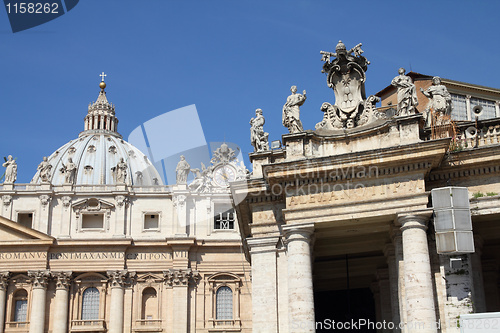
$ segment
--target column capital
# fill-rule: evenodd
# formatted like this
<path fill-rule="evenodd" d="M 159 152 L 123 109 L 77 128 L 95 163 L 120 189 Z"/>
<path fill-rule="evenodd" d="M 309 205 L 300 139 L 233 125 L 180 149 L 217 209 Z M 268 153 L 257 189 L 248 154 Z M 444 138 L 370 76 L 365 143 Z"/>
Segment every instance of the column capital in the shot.
<path fill-rule="evenodd" d="M 283 232 L 286 238 L 286 241 L 289 242 L 295 240 L 306 240 L 310 243 L 311 237 L 314 233 L 315 228 L 313 223 L 307 223 L 309 224 L 290 225 L 286 225 L 282 227 Z"/>
<path fill-rule="evenodd" d="M 51 272 L 51 276 L 56 280 L 56 290 L 62 289 L 63 290 L 68 290 L 70 285 L 72 275 L 72 271 L 59 271 L 57 272 Z"/>
<path fill-rule="evenodd" d="M 47 286 L 48 280 L 50 276 L 50 272 L 47 270 L 41 270 L 39 271 L 28 271 L 28 275 L 30 279 L 34 289 L 45 289 Z"/>
<path fill-rule="evenodd" d="M 250 254 L 264 253 L 269 252 L 275 252 L 277 249 L 277 245 L 280 239 L 280 237 L 276 236 L 271 236 L 273 237 L 253 238 L 248 238 L 247 237 L 246 242 L 250 251 Z"/>
<path fill-rule="evenodd" d="M 397 213 L 396 216 L 395 225 L 401 227 L 401 231 L 412 228 L 419 228 L 427 231 L 427 224 L 429 220 L 433 213 L 433 209 L 427 209 L 423 210 L 413 211 Z"/>
<path fill-rule="evenodd" d="M 126 270 L 119 270 L 115 271 L 107 271 L 107 276 L 108 274 L 110 285 L 111 283 L 111 288 L 123 288 L 125 284 L 126 281 L 125 281 L 128 276 L 128 271 Z"/>
<path fill-rule="evenodd" d="M 186 269 L 171 269 L 163 272 L 165 284 L 171 287 L 180 286 L 188 286 L 189 282 L 193 282 L 196 283 L 200 280 L 201 276 L 197 270 L 193 270 L 190 268 Z"/>
<path fill-rule="evenodd" d="M 8 280 L 10 276 L 10 272 L 4 271 L 5 272 L 0 272 L 0 290 L 6 290 L 8 285 Z"/>

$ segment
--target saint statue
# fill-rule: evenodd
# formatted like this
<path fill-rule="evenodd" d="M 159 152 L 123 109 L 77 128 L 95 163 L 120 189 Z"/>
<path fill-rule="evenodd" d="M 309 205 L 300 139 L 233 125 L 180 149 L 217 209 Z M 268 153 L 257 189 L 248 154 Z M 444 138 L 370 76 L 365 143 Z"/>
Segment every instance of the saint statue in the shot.
<path fill-rule="evenodd" d="M 287 99 L 287 100 L 283 107 L 282 118 L 283 125 L 289 129 L 289 133 L 295 133 L 302 132 L 303 128 L 302 124 L 300 120 L 300 108 L 304 103 L 306 99 L 306 92 L 304 89 L 303 94 L 297 94 L 297 88 L 294 84 L 290 89 L 292 93 Z"/>
<path fill-rule="evenodd" d="M 66 165 L 63 164 L 63 168 L 61 170 L 65 175 L 65 183 L 69 184 L 73 184 L 74 183 L 76 174 L 77 166 L 73 163 L 72 158 L 68 158 L 68 164 Z"/>
<path fill-rule="evenodd" d="M 430 126 L 433 121 L 431 120 L 434 116 L 434 124 L 439 124 L 443 123 L 443 117 L 445 116 L 449 117 L 451 113 L 451 96 L 446 87 L 447 86 L 442 85 L 440 77 L 435 76 L 432 80 L 432 85 L 424 91 L 421 87 L 421 92 L 427 97 L 429 98 L 429 102 L 426 108 L 426 126 Z"/>
<path fill-rule="evenodd" d="M 115 171 L 116 183 L 119 183 L 124 184 L 126 180 L 127 172 L 127 165 L 123 158 L 120 158 L 120 161 L 115 168 Z"/>
<path fill-rule="evenodd" d="M 269 133 L 263 131 L 263 126 L 265 123 L 265 119 L 262 114 L 262 110 L 257 108 L 255 112 L 257 117 L 251 118 L 250 122 L 251 128 L 251 143 L 254 148 L 254 152 L 259 152 L 269 150 L 268 137 Z"/>
<path fill-rule="evenodd" d="M 405 69 L 400 67 L 398 71 L 399 75 L 392 80 L 391 84 L 397 88 L 398 105 L 397 110 L 397 116 L 404 116 L 411 115 L 416 113 L 416 108 L 415 108 L 418 104 L 415 85 L 413 83 L 410 77 L 405 75 Z"/>
<path fill-rule="evenodd" d="M 16 181 L 17 177 L 17 164 L 11 155 L 9 155 L 5 163 L 4 162 L 2 166 L 6 168 L 5 173 L 5 178 L 4 183 L 13 183 Z"/>
<path fill-rule="evenodd" d="M 48 161 L 47 157 L 43 157 L 43 161 L 38 165 L 37 169 L 39 172 L 39 176 L 42 182 L 50 182 L 51 175 L 50 174 L 50 173 L 52 166 Z"/>
<path fill-rule="evenodd" d="M 190 171 L 190 166 L 183 155 L 180 155 L 180 160 L 177 165 L 176 170 L 176 183 L 180 185 L 183 184 L 187 184 L 187 178 Z"/>

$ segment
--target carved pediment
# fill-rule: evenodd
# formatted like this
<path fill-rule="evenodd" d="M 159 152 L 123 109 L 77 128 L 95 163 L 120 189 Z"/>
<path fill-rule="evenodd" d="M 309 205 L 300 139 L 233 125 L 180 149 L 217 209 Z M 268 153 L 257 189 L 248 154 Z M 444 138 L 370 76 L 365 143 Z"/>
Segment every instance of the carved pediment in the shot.
<path fill-rule="evenodd" d="M 111 209 L 115 207 L 112 203 L 99 199 L 95 198 L 88 198 L 90 199 L 85 199 L 78 201 L 73 204 L 73 209 L 80 211 L 87 211 L 92 212 L 105 211 Z"/>
<path fill-rule="evenodd" d="M 0 216 L 0 244 L 4 245 L 5 243 L 10 242 L 29 241 L 47 243 L 51 244 L 54 240 L 54 238 L 38 231 L 28 228 L 6 218 Z"/>

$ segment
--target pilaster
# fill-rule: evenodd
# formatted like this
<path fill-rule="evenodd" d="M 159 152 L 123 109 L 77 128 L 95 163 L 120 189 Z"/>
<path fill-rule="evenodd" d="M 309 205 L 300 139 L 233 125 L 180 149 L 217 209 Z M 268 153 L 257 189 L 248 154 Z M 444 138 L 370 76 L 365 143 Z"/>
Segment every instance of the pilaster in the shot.
<path fill-rule="evenodd" d="M 72 272 L 52 272 L 52 276 L 56 281 L 55 304 L 55 311 L 53 321 L 53 333 L 64 333 L 68 332 L 68 320 L 69 298 L 69 288 L 71 280 Z"/>
<path fill-rule="evenodd" d="M 128 270 L 121 270 L 119 271 L 108 271 L 107 274 L 109 278 L 109 281 L 111 292 L 110 316 L 108 332 L 111 333 L 122 333 L 124 324 L 124 287 L 125 281 L 128 276 Z"/>
<path fill-rule="evenodd" d="M 191 283 L 196 284 L 200 278 L 200 274 L 196 271 L 189 268 L 185 269 L 172 269 L 163 272 L 165 281 L 165 284 L 173 289 L 173 304 L 175 304 L 173 311 L 173 323 L 172 332 L 184 333 L 188 331 L 188 324 L 189 302 L 188 298 L 189 284 Z"/>
<path fill-rule="evenodd" d="M 386 258 L 388 266 L 388 270 L 390 289 L 391 313 L 391 320 L 395 325 L 393 331 L 396 332 L 400 331 L 399 327 L 400 319 L 399 297 L 398 295 L 399 291 L 398 282 L 399 284 L 398 269 L 399 263 L 396 259 L 395 246 L 392 244 L 387 244 L 384 249 L 384 254 Z"/>

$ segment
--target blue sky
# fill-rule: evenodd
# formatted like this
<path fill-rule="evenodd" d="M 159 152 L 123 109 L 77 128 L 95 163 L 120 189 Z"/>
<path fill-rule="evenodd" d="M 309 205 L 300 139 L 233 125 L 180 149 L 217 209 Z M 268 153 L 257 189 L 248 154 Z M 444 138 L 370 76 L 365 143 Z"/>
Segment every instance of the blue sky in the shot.
<path fill-rule="evenodd" d="M 1 111 L 0 156 L 11 154 L 16 157 L 19 165 L 18 183 L 29 182 L 43 156 L 50 154 L 82 131 L 88 103 L 97 99 L 100 72 L 106 71 L 107 98 L 116 105 L 119 132 L 125 137 L 137 126 L 165 112 L 195 103 L 208 141 L 229 141 L 237 143 L 246 155 L 254 149 L 250 146 L 249 121 L 257 108 L 262 108 L 266 119 L 265 129 L 275 141 L 288 131 L 281 125 L 281 109 L 292 85 L 298 85 L 299 92 L 306 88 L 308 99 L 301 109 L 301 118 L 305 129 L 312 129 L 322 118 L 320 107 L 323 102 L 334 102 L 334 92 L 326 86 L 326 77 L 321 71 L 320 50 L 333 51 L 339 39 L 343 40 L 348 48 L 363 42 L 364 55 L 371 61 L 367 74 L 366 95 L 374 94 L 388 85 L 400 66 L 425 74 L 499 88 L 500 68 L 497 62 L 500 46 L 498 42 L 500 1 L 358 1 L 354 3 L 349 1 L 174 1 L 82 0 L 72 11 L 48 23 L 22 32 L 12 34 L 5 10 L 0 10 L 0 40 L 1 46 L 0 107 Z M 175 137 L 169 144 L 175 145 Z"/>

